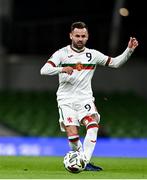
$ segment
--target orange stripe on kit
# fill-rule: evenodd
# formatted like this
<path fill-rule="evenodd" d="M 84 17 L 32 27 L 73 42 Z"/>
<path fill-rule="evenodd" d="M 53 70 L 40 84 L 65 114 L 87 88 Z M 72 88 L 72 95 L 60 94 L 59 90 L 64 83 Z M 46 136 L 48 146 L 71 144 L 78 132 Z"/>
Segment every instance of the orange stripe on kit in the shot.
<path fill-rule="evenodd" d="M 71 142 L 77 142 L 79 139 L 79 137 L 72 139 L 67 139 Z"/>
<path fill-rule="evenodd" d="M 91 140 L 91 142 L 95 143 L 97 141 L 95 140 Z"/>
<path fill-rule="evenodd" d="M 85 116 L 84 119 L 85 120 L 89 121 L 88 122 L 88 123 L 93 122 L 93 118 L 90 116 Z"/>
<path fill-rule="evenodd" d="M 79 140 L 79 135 L 72 135 L 68 137 L 68 140 L 71 142 L 75 142 Z"/>
<path fill-rule="evenodd" d="M 56 67 L 56 66 L 52 61 L 48 61 L 46 62 L 50 64 L 54 67 Z"/>
<path fill-rule="evenodd" d="M 94 128 L 99 128 L 99 125 L 97 124 L 89 124 L 91 125 L 87 126 L 87 129 Z"/>

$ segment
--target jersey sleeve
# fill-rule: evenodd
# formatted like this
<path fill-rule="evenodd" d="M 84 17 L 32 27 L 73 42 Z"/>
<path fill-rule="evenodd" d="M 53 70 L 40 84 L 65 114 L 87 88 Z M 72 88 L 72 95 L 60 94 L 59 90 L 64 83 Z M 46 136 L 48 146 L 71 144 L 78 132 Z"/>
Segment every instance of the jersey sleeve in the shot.
<path fill-rule="evenodd" d="M 55 52 L 47 61 L 48 62 L 52 62 L 55 67 L 59 66 L 61 62 L 62 56 L 62 52 L 59 50 Z"/>
<path fill-rule="evenodd" d="M 95 51 L 95 58 L 96 64 L 104 66 L 107 66 L 113 68 L 117 68 L 123 65 L 130 57 L 134 51 L 133 49 L 127 47 L 125 51 L 121 54 L 115 57 L 110 57 L 98 51 Z"/>
<path fill-rule="evenodd" d="M 127 47 L 125 51 L 120 55 L 116 57 L 109 58 L 109 62 L 107 62 L 107 66 L 114 68 L 117 68 L 123 65 L 130 57 L 134 51 L 135 50 Z"/>
<path fill-rule="evenodd" d="M 54 75 L 58 74 L 62 72 L 63 67 L 60 67 L 61 62 L 62 58 L 62 52 L 59 50 L 55 52 L 47 61 L 41 69 L 40 72 L 41 75 Z"/>
<path fill-rule="evenodd" d="M 108 56 L 100 52 L 95 50 L 93 53 L 94 53 L 95 59 L 95 63 L 102 66 L 105 66 L 109 58 Z"/>

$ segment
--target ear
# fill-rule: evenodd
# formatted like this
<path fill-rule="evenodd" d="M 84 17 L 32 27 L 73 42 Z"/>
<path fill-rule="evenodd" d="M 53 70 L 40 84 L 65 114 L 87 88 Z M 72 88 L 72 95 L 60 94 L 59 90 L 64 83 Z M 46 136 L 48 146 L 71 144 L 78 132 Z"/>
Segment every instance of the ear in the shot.
<path fill-rule="evenodd" d="M 71 41 L 72 39 L 72 34 L 71 33 L 69 34 Z"/>

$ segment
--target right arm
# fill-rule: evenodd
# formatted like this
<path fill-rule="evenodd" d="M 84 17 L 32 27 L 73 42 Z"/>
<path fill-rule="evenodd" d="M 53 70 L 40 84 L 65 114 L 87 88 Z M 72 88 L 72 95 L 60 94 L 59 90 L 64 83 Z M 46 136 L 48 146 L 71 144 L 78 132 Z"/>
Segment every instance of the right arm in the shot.
<path fill-rule="evenodd" d="M 41 69 L 40 72 L 41 75 L 55 75 L 61 73 L 63 69 L 63 67 L 56 67 L 56 65 L 51 61 L 47 61 Z"/>
<path fill-rule="evenodd" d="M 65 67 L 56 67 L 56 65 L 51 61 L 47 61 L 47 63 L 45 63 L 45 65 L 41 68 L 40 73 L 42 75 L 55 75 L 61 73 L 66 73 L 70 75 L 73 73 L 73 68 L 69 66 Z"/>

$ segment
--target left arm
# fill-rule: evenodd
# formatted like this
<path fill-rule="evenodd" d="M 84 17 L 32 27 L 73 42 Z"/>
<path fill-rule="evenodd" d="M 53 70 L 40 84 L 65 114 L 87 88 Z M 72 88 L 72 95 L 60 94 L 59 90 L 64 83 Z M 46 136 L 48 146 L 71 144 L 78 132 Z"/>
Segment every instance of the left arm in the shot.
<path fill-rule="evenodd" d="M 105 65 L 110 67 L 117 68 L 124 64 L 130 57 L 134 51 L 135 49 L 138 45 L 138 40 L 137 42 L 136 38 L 132 37 L 130 37 L 130 39 L 128 43 L 128 46 L 124 52 L 120 55 L 116 57 L 111 57 L 111 58 L 109 57 Z"/>

